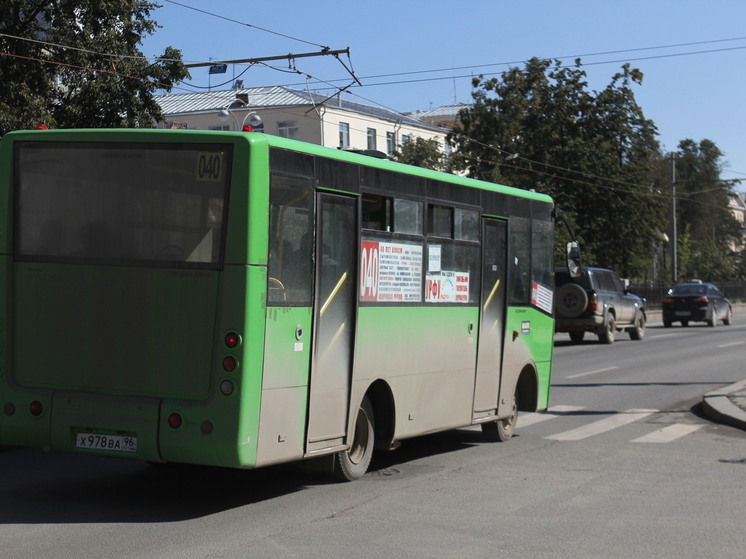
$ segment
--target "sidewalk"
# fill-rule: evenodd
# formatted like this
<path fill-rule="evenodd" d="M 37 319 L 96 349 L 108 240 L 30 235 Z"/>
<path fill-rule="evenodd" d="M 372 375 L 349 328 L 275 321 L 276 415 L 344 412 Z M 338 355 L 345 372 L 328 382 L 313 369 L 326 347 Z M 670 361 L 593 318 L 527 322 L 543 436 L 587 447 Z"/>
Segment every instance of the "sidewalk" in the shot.
<path fill-rule="evenodd" d="M 703 411 L 709 418 L 715 421 L 742 429 L 746 430 L 746 379 L 720 389 L 710 392 L 704 395 L 703 402 Z"/>

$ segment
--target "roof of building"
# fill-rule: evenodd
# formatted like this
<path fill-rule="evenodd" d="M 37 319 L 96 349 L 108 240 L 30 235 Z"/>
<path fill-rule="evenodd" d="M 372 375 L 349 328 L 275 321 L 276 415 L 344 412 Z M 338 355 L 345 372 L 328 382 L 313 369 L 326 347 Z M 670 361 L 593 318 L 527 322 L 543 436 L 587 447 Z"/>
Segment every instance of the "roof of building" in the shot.
<path fill-rule="evenodd" d="M 338 96 L 330 97 L 283 86 L 263 87 L 177 94 L 157 95 L 156 100 L 166 116 L 196 113 L 215 112 L 227 107 L 240 95 L 248 95 L 249 108 L 274 108 L 300 106 L 313 106 L 322 104 L 387 120 L 430 129 L 438 128 L 417 119 L 389 109 L 351 101 Z"/>
<path fill-rule="evenodd" d="M 470 106 L 468 103 L 456 103 L 455 104 L 442 106 L 427 110 L 428 111 L 417 111 L 413 113 L 409 113 L 410 115 L 419 119 L 435 119 L 443 117 L 457 117 L 460 111 Z"/>

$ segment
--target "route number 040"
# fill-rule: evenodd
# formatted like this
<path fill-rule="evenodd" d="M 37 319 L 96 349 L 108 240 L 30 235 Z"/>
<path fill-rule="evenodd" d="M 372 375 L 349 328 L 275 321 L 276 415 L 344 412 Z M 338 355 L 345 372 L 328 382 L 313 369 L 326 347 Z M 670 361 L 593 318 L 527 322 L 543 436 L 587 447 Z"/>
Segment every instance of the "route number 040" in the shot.
<path fill-rule="evenodd" d="M 197 176 L 198 180 L 205 181 L 220 181 L 222 177 L 223 165 L 223 154 L 219 153 L 198 153 Z"/>

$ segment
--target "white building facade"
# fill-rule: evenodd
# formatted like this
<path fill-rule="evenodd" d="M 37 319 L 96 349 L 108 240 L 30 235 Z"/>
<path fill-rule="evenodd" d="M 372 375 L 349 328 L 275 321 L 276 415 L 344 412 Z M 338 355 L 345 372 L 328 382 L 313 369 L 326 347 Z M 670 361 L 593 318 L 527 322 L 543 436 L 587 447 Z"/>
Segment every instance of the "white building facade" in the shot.
<path fill-rule="evenodd" d="M 380 151 L 390 156 L 399 147 L 410 139 L 419 138 L 436 141 L 445 153 L 445 138 L 448 130 L 391 110 L 350 101 L 336 96 L 331 98 L 281 86 L 196 93 L 162 95 L 156 98 L 165 116 L 165 120 L 159 124 L 159 128 L 181 128 L 203 130 L 240 130 L 246 125 L 251 126 L 259 116 L 262 124 L 252 126 L 255 130 L 333 148 Z"/>

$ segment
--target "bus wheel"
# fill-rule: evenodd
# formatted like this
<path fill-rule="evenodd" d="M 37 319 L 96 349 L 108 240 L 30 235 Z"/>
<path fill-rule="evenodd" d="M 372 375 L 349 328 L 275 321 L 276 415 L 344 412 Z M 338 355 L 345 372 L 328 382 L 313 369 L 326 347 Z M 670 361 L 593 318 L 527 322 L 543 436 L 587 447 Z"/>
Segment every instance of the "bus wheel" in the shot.
<path fill-rule="evenodd" d="M 503 419 L 481 424 L 483 436 L 488 442 L 503 442 L 509 440 L 512 436 L 517 422 L 518 414 L 517 402 L 514 396 L 512 409 L 509 416 Z"/>
<path fill-rule="evenodd" d="M 361 403 L 355 421 L 353 438 L 349 448 L 345 451 L 339 452 L 335 456 L 334 476 L 341 481 L 352 481 L 360 478 L 366 473 L 371 461 L 374 445 L 374 413 L 370 402 L 366 395 Z"/>

